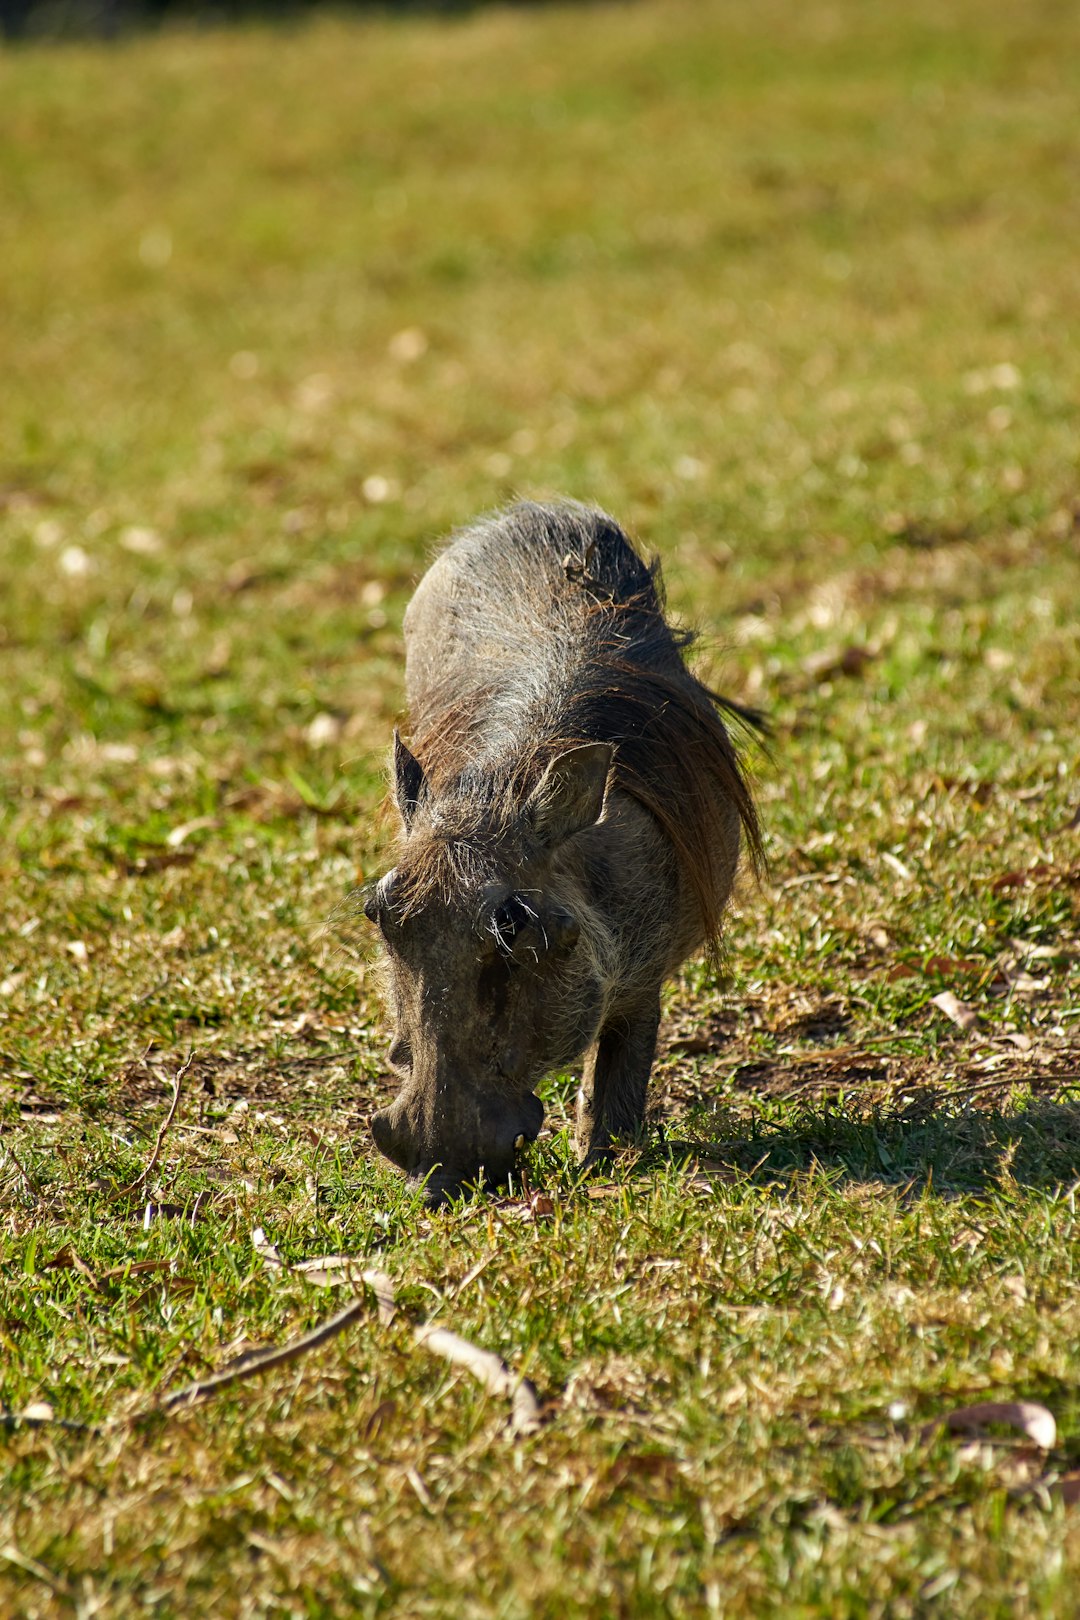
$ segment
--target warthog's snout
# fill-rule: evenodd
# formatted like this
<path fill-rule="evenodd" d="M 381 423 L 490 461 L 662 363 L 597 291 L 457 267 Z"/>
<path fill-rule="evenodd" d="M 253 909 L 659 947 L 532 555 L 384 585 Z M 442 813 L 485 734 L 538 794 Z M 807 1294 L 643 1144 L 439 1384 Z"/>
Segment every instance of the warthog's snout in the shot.
<path fill-rule="evenodd" d="M 410 1182 L 425 1184 L 425 1203 L 434 1208 L 456 1195 L 467 1183 L 480 1181 L 489 1186 L 504 1180 L 513 1167 L 517 1150 L 536 1138 L 543 1120 L 543 1105 L 533 1093 L 511 1096 L 462 1092 L 455 1098 L 459 1120 L 456 1130 L 453 1121 L 444 1119 L 437 1131 L 422 1093 L 411 1091 L 371 1118 L 371 1131 L 378 1150 L 405 1171 Z"/>

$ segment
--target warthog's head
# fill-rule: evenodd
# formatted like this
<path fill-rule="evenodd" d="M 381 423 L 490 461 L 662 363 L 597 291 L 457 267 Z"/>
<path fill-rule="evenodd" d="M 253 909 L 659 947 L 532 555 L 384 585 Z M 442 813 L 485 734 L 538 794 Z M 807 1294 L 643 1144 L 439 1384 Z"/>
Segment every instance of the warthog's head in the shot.
<path fill-rule="evenodd" d="M 538 1135 L 544 1111 L 532 1088 L 548 1070 L 572 1063 L 592 1041 L 599 1025 L 604 995 L 604 930 L 569 852 L 569 841 L 599 820 L 613 751 L 603 743 L 577 746 L 552 759 L 532 793 L 515 795 L 511 785 L 495 793 L 459 781 L 443 794 L 431 792 L 420 763 L 395 736 L 395 796 L 406 834 L 399 865 L 366 893 L 364 910 L 381 931 L 389 970 L 389 997 L 396 1025 L 389 1060 L 405 1078 L 396 1101 L 371 1119 L 375 1143 L 437 1205 L 469 1182 L 497 1183 L 512 1169 L 516 1151 Z"/>

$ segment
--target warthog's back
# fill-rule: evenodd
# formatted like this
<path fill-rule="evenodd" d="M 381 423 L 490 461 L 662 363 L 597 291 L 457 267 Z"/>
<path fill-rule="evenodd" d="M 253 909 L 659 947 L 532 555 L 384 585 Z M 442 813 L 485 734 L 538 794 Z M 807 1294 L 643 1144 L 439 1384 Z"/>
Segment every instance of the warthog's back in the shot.
<path fill-rule="evenodd" d="M 666 833 L 701 911 L 702 935 L 714 939 L 737 861 L 740 822 L 755 856 L 760 841 L 752 799 L 722 717 L 731 710 L 686 670 L 681 650 L 693 638 L 665 622 L 659 567 L 645 565 L 617 524 L 604 514 L 569 503 L 550 507 L 524 503 L 460 533 L 427 571 L 406 613 L 406 684 L 416 750 L 439 797 L 473 801 L 486 781 L 492 794 L 528 794 L 556 754 L 585 741 L 615 744 L 614 785 L 648 807 Z"/>
<path fill-rule="evenodd" d="M 616 614 L 624 620 L 632 604 L 637 622 L 621 626 L 624 653 L 635 664 L 663 662 L 673 672 L 679 660 L 672 636 L 662 624 L 652 576 L 612 520 L 576 507 L 545 508 L 528 504 L 460 533 L 428 571 L 406 613 L 407 690 L 413 726 L 426 726 L 427 715 L 472 700 L 487 719 L 534 728 L 539 715 L 557 723 L 589 659 L 603 659 Z"/>

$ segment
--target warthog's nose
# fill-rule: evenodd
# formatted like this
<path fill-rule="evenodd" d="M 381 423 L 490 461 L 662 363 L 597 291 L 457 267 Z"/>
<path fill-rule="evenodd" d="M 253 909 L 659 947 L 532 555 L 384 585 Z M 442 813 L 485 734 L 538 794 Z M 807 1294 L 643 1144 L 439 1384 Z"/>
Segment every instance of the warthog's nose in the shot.
<path fill-rule="evenodd" d="M 402 1116 L 402 1112 L 396 1104 L 375 1114 L 371 1117 L 371 1132 L 377 1147 L 381 1153 L 407 1172 L 413 1169 L 419 1155 L 418 1145 Z"/>
<path fill-rule="evenodd" d="M 371 1117 L 372 1136 L 380 1152 L 402 1169 L 412 1181 L 426 1181 L 425 1200 L 434 1205 L 452 1197 L 467 1183 L 483 1179 L 488 1185 L 499 1182 L 512 1170 L 516 1151 L 537 1136 L 543 1120 L 543 1105 L 532 1093 L 482 1097 L 462 1086 L 457 1120 L 444 1114 L 439 1131 L 433 1130 L 426 1108 L 418 1107 L 415 1093 L 400 1097 L 394 1103 Z"/>

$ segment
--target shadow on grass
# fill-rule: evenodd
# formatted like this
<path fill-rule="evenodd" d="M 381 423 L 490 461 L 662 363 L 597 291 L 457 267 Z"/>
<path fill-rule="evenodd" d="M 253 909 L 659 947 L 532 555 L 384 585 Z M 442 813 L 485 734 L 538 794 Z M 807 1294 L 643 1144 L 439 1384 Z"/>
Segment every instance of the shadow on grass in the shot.
<path fill-rule="evenodd" d="M 858 1115 L 819 1105 L 800 1105 L 779 1122 L 712 1119 L 700 1138 L 669 1140 L 643 1152 L 634 1172 L 651 1173 L 662 1163 L 696 1158 L 714 1165 L 755 1172 L 755 1179 L 765 1180 L 819 1167 L 838 1174 L 842 1181 L 888 1183 L 950 1194 L 968 1193 L 1012 1183 L 1045 1191 L 1080 1181 L 1080 1100 L 1035 1099 L 1022 1108 L 1006 1111 L 950 1107 L 943 1097 L 936 1106 L 899 1112 L 879 1111 Z"/>

